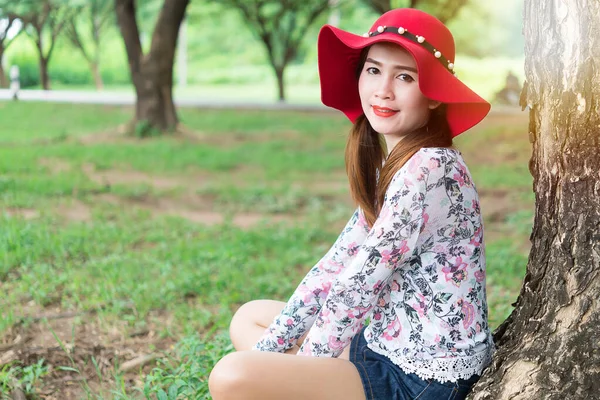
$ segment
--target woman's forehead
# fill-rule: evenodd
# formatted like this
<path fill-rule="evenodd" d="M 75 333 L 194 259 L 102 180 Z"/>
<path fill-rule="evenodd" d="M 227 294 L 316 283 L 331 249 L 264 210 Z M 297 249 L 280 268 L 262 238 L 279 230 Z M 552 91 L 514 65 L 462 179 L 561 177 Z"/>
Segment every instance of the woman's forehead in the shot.
<path fill-rule="evenodd" d="M 367 57 L 374 59 L 385 64 L 389 63 L 392 64 L 402 63 L 403 65 L 416 66 L 416 62 L 411 54 L 401 46 L 394 43 L 386 42 L 380 42 L 372 45 L 369 49 Z"/>

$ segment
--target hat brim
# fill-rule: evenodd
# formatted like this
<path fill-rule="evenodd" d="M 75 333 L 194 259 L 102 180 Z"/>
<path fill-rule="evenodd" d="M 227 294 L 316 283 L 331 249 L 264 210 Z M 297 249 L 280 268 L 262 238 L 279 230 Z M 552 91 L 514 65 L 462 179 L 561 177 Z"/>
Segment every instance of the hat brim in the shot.
<path fill-rule="evenodd" d="M 398 44 L 409 52 L 415 59 L 419 76 L 419 88 L 425 97 L 447 104 L 447 120 L 454 137 L 480 122 L 489 112 L 491 105 L 468 87 L 449 71 L 422 46 L 394 33 L 384 33 L 369 38 L 347 32 L 330 25 L 326 25 L 321 28 L 318 39 L 318 63 L 321 88 L 321 99 L 324 105 L 340 110 L 354 123 L 363 112 L 358 90 L 356 71 L 362 49 L 378 42 L 390 42 Z"/>

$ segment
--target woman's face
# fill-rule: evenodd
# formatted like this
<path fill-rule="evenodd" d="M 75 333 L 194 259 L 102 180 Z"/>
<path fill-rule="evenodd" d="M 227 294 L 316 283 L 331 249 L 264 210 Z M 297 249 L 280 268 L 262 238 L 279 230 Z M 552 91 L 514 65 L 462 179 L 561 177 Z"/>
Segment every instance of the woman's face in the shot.
<path fill-rule="evenodd" d="M 413 56 L 401 47 L 392 43 L 375 43 L 369 50 L 359 77 L 359 93 L 364 113 L 374 130 L 384 136 L 389 152 L 408 133 L 422 127 L 427 123 L 431 111 L 441 103 L 427 99 L 419 90 L 417 67 Z"/>

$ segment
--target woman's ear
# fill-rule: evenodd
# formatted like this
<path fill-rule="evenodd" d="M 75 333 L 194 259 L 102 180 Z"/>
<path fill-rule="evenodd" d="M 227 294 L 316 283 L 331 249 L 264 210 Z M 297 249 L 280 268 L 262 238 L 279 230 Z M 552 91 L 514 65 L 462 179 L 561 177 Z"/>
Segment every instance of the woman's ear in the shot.
<path fill-rule="evenodd" d="M 428 106 L 430 110 L 436 109 L 438 106 L 442 104 L 441 102 L 432 100 L 429 100 L 429 104 Z"/>

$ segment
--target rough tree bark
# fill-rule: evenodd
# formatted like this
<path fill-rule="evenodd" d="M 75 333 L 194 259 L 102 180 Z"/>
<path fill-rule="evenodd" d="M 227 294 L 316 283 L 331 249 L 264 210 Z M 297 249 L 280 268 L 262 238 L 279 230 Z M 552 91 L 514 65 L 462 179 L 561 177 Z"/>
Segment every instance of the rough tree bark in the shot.
<path fill-rule="evenodd" d="M 147 136 L 152 130 L 171 131 L 177 129 L 178 119 L 172 95 L 173 77 L 173 66 L 179 28 L 184 17 L 189 0 L 165 0 L 157 21 L 152 37 L 151 45 L 148 54 L 143 54 L 135 11 L 135 0 L 115 0 L 115 7 L 117 19 L 125 44 L 128 58 L 131 77 L 135 88 L 137 97 L 135 118 L 132 126 L 136 126 L 141 136 Z"/>
<path fill-rule="evenodd" d="M 531 237 L 532 248 L 522 288 L 513 313 L 495 332 L 496 343 L 499 349 L 491 365 L 473 391 L 471 399 L 561 399 L 600 399 L 600 55 L 600 2 L 596 0 L 573 0 L 567 1 L 526 0 L 524 17 L 526 86 L 521 100 L 531 108 L 529 134 L 533 149 L 530 165 L 536 197 L 536 213 Z"/>

